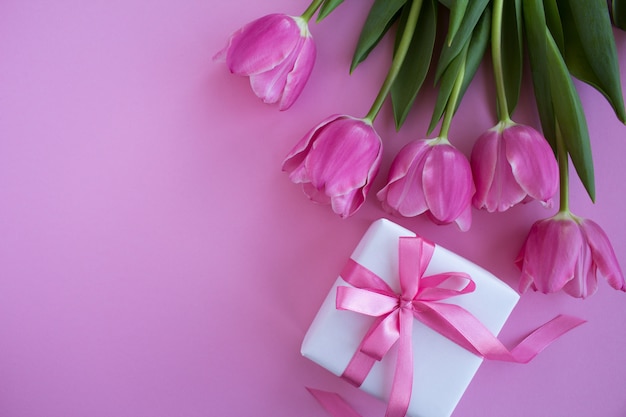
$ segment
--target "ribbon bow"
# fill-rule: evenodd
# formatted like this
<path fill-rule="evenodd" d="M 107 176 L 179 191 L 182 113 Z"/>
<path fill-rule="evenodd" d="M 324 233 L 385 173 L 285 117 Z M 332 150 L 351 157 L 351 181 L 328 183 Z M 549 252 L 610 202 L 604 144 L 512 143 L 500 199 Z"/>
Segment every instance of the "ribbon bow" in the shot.
<path fill-rule="evenodd" d="M 395 293 L 383 280 L 371 271 L 350 259 L 341 274 L 342 278 L 354 287 L 341 286 L 337 288 L 336 308 L 377 317 L 364 337 L 342 376 L 358 387 L 362 384 L 374 364 L 382 359 L 394 344 L 398 343 L 398 350 L 392 386 L 385 417 L 404 417 L 408 409 L 413 385 L 413 361 L 412 340 L 413 318 L 418 320 L 469 351 L 483 358 L 522 363 L 528 362 L 553 341 L 568 331 L 585 322 L 578 318 L 561 315 L 537 329 L 510 351 L 479 321 L 471 313 L 457 305 L 439 302 L 444 299 L 474 291 L 476 285 L 468 274 L 457 272 L 450 272 L 429 276 L 424 274 L 434 252 L 435 245 L 419 237 L 401 237 L 399 244 L 399 270 L 400 294 Z M 333 416 L 359 416 L 334 394 L 308 389 Z"/>

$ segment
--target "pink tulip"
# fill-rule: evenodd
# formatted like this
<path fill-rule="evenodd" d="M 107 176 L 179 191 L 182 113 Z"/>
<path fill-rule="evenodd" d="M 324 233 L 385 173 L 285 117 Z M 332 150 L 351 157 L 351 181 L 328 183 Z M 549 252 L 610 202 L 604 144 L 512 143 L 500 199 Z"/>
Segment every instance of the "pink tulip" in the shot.
<path fill-rule="evenodd" d="M 574 297 L 585 298 L 596 292 L 598 277 L 605 277 L 612 287 L 626 292 L 626 283 L 613 249 L 605 232 L 594 221 L 579 218 L 568 212 L 561 212 L 553 217 L 536 222 L 532 227 L 516 261 L 522 272 L 519 290 L 524 293 L 529 287 L 546 294 L 562 290 Z"/>
<path fill-rule="evenodd" d="M 471 164 L 477 193 L 473 196 L 473 203 L 476 208 L 485 208 L 488 212 L 504 211 L 520 202 L 536 198 L 548 205 L 557 190 L 558 184 L 558 164 L 550 146 L 542 135 L 532 127 L 506 122 L 502 122 L 480 136 L 476 142 L 471 155 Z"/>
<path fill-rule="evenodd" d="M 466 157 L 445 139 L 439 138 L 413 141 L 402 148 L 394 160 L 390 169 L 388 183 L 377 195 L 385 210 L 397 215 L 412 217 L 427 212 L 432 220 L 439 224 L 456 222 L 460 229 L 464 231 L 468 230 L 471 224 L 471 200 L 474 190 L 470 165 Z"/>
<path fill-rule="evenodd" d="M 283 162 L 283 170 L 290 173 L 289 179 L 295 183 L 301 183 L 305 194 L 312 200 L 318 203 L 331 205 L 334 212 L 344 218 L 354 214 L 364 202 L 367 194 L 379 169 L 382 155 L 382 141 L 369 121 L 342 115 L 334 115 L 320 123 L 298 142 Z"/>
<path fill-rule="evenodd" d="M 290 16 L 282 14 L 270 14 L 251 22 L 233 34 L 230 38 L 226 47 L 215 55 L 214 60 L 224 60 L 232 73 L 250 77 L 251 86 L 255 94 L 266 103 L 274 103 L 279 102 L 279 110 L 286 110 L 293 104 L 303 89 L 314 65 L 316 51 L 314 42 L 308 28 L 308 23 L 303 18 Z"/>

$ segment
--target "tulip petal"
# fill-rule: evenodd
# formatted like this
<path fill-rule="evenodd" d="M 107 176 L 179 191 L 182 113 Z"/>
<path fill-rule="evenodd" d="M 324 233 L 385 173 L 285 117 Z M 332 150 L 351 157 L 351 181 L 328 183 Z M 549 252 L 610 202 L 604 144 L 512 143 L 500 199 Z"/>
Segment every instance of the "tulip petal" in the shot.
<path fill-rule="evenodd" d="M 330 204 L 331 200 L 325 193 L 324 190 L 319 190 L 307 182 L 302 184 L 302 188 L 304 192 L 309 198 L 311 200 L 319 204 Z"/>
<path fill-rule="evenodd" d="M 429 139 L 425 140 L 421 140 L 415 140 L 408 143 L 399 151 L 391 165 L 389 173 L 389 182 L 393 182 L 407 175 L 407 173 L 413 164 L 422 159 L 425 154 L 430 150 L 432 140 Z"/>
<path fill-rule="evenodd" d="M 553 152 L 548 143 L 538 131 L 528 126 L 514 125 L 504 130 L 503 135 L 504 144 L 506 151 L 506 158 L 511 166 L 514 177 L 525 193 L 535 199 L 547 202 L 554 196 L 558 187 L 558 166 Z"/>
<path fill-rule="evenodd" d="M 460 216 L 456 218 L 455 222 L 461 231 L 467 231 L 470 229 L 472 221 L 472 208 L 471 204 L 468 204 L 460 215 Z"/>
<path fill-rule="evenodd" d="M 427 141 L 423 140 L 412 141 L 401 149 L 395 158 L 390 169 L 388 184 L 377 194 L 378 199 L 383 203 L 383 208 L 387 211 L 407 217 L 411 217 L 419 215 L 425 212 L 428 208 L 421 185 L 421 177 L 425 160 L 425 155 L 431 148 Z"/>
<path fill-rule="evenodd" d="M 215 54 L 212 58 L 213 61 L 225 63 L 226 61 L 226 57 L 228 53 L 228 49 L 230 48 L 231 41 L 229 38 L 229 41 L 226 46 Z"/>
<path fill-rule="evenodd" d="M 477 191 L 473 199 L 474 206 L 478 208 L 484 208 L 489 212 L 498 211 L 502 212 L 522 201 L 527 194 L 518 184 L 506 156 L 506 146 L 498 126 L 484 134 L 478 139 L 472 153 L 472 167 Z"/>
<path fill-rule="evenodd" d="M 502 212 L 507 210 L 522 201 L 528 194 L 518 185 L 511 166 L 507 160 L 506 155 L 507 151 L 505 143 L 500 136 L 498 143 L 494 182 L 487 196 L 486 207 L 489 212 L 497 211 Z"/>
<path fill-rule="evenodd" d="M 582 244 L 580 253 L 577 256 L 577 260 L 575 269 L 574 278 L 568 282 L 562 287 L 563 291 L 571 296 L 578 298 L 585 298 L 593 294 L 597 289 L 597 279 L 592 270 L 592 257 L 588 245 Z"/>
<path fill-rule="evenodd" d="M 515 264 L 522 272 L 520 277 L 519 288 L 518 288 L 520 293 L 524 293 L 530 288 L 533 283 L 533 278 L 529 275 L 528 271 L 524 267 L 525 251 L 526 245 L 526 241 L 525 241 L 516 258 L 514 262 Z"/>
<path fill-rule="evenodd" d="M 312 71 L 314 65 L 316 54 L 316 48 L 312 38 L 308 36 L 303 39 L 303 43 L 292 68 L 287 77 L 282 97 L 279 104 L 279 110 L 285 110 L 292 106 L 295 101 L 302 91 Z"/>
<path fill-rule="evenodd" d="M 303 163 L 306 156 L 310 150 L 312 143 L 319 132 L 323 130 L 325 126 L 334 121 L 345 116 L 335 114 L 325 119 L 316 126 L 309 130 L 291 150 L 283 162 L 282 169 L 283 171 L 292 173 L 291 179 L 294 183 L 300 183 L 304 181 L 307 176 L 302 174 L 302 172 L 293 175 L 293 172 L 300 167 L 300 171 L 304 169 Z"/>
<path fill-rule="evenodd" d="M 345 218 L 350 216 L 356 212 L 364 202 L 365 200 L 364 196 L 359 192 L 359 189 L 355 189 L 350 192 L 346 194 L 342 195 L 336 196 L 331 197 L 331 205 L 332 209 L 335 213 L 340 215 L 340 217 Z"/>
<path fill-rule="evenodd" d="M 286 81 L 286 74 L 288 70 L 286 66 L 281 65 L 271 70 L 263 73 L 250 76 L 250 84 L 252 89 L 256 96 L 262 99 L 264 103 L 271 104 L 278 102 L 282 94 Z"/>
<path fill-rule="evenodd" d="M 382 157 L 382 152 L 380 152 L 369 170 L 365 185 L 358 189 L 353 190 L 347 194 L 331 197 L 331 203 L 333 211 L 338 214 L 343 218 L 350 216 L 356 212 L 361 207 L 365 200 L 373 181 L 377 175 L 379 170 Z"/>
<path fill-rule="evenodd" d="M 301 46 L 294 49 L 281 63 L 272 69 L 261 73 L 250 75 L 250 84 L 254 93 L 266 103 L 277 103 L 281 98 L 286 85 L 289 72 L 293 69 Z"/>
<path fill-rule="evenodd" d="M 476 189 L 476 193 L 473 197 L 473 204 L 478 209 L 485 207 L 488 193 L 492 186 L 496 172 L 498 149 L 498 134 L 496 129 L 490 129 L 479 137 L 474 144 L 471 155 L 470 162 Z M 493 212 L 493 207 L 487 207 L 488 211 Z"/>
<path fill-rule="evenodd" d="M 461 214 L 453 222 L 456 223 L 460 230 L 464 232 L 469 230 L 471 226 L 472 218 L 472 208 L 471 204 L 468 204 Z M 442 221 L 434 216 L 430 211 L 427 211 L 426 214 L 430 220 L 434 223 L 438 225 L 445 225 L 451 223 L 447 221 Z"/>
<path fill-rule="evenodd" d="M 433 145 L 426 158 L 422 179 L 425 199 L 433 216 L 443 223 L 450 223 L 462 214 L 471 201 L 474 190 L 470 165 L 466 157 L 452 145 L 446 144 Z"/>
<path fill-rule="evenodd" d="M 626 283 L 621 269 L 612 246 L 606 234 L 598 224 L 588 219 L 584 219 L 579 223 L 589 245 L 594 264 L 597 272 L 602 277 L 606 278 L 609 284 L 614 288 L 618 290 L 626 291 Z"/>
<path fill-rule="evenodd" d="M 249 75 L 258 74 L 273 69 L 287 58 L 296 46 L 301 36 L 299 27 L 292 17 L 281 14 L 269 14 L 249 23 L 231 36 L 226 57 L 226 63 L 231 72 L 241 75 Z"/>
<path fill-rule="evenodd" d="M 520 284 L 520 290 L 526 290 L 531 279 L 536 289 L 544 293 L 550 293 L 558 291 L 569 281 L 573 279 L 575 275 L 578 257 L 581 253 L 582 248 L 585 243 L 581 232 L 577 224 L 571 219 L 550 218 L 536 222 L 531 228 L 523 248 L 522 277 Z"/>

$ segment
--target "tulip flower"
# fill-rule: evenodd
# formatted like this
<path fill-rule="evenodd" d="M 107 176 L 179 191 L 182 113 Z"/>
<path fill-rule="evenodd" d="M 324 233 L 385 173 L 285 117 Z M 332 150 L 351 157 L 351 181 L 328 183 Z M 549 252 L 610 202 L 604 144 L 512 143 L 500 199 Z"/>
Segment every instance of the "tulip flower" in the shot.
<path fill-rule="evenodd" d="M 473 197 L 473 205 L 479 209 L 484 208 L 489 212 L 504 211 L 522 201 L 539 200 L 548 206 L 558 187 L 558 164 L 551 148 L 543 136 L 533 128 L 507 121 L 500 123 L 480 136 L 474 146 L 471 156 L 471 165 L 477 193 Z"/>
<path fill-rule="evenodd" d="M 440 137 L 435 139 L 415 140 L 402 148 L 392 163 L 387 184 L 377 195 L 385 210 L 393 214 L 409 217 L 427 213 L 432 220 L 439 224 L 456 223 L 462 231 L 468 230 L 471 224 L 471 200 L 474 190 L 470 165 L 466 157 L 444 138 Z"/>
<path fill-rule="evenodd" d="M 521 293 L 530 288 L 543 293 L 550 293 L 562 290 L 573 297 L 586 298 L 596 291 L 598 278 L 604 277 L 612 287 L 618 290 L 626 291 L 626 282 L 606 233 L 593 221 L 576 217 L 568 211 L 562 211 L 553 217 L 535 222 L 515 262 L 522 272 L 519 288 Z"/>
<path fill-rule="evenodd" d="M 316 49 L 305 18 L 290 16 L 283 14 L 271 14 L 250 22 L 231 36 L 226 47 L 215 55 L 214 60 L 224 60 L 231 73 L 249 77 L 253 92 L 266 103 L 278 103 L 279 110 L 286 110 L 293 104 L 305 86 L 314 65 Z"/>
<path fill-rule="evenodd" d="M 330 204 L 334 212 L 345 218 L 355 213 L 364 202 L 367 194 L 379 169 L 382 155 L 382 141 L 369 120 L 343 115 L 335 115 L 323 121 L 304 136 L 289 153 L 283 163 L 283 170 L 290 173 L 289 177 L 292 182 L 302 184 L 305 194 L 316 203 Z"/>

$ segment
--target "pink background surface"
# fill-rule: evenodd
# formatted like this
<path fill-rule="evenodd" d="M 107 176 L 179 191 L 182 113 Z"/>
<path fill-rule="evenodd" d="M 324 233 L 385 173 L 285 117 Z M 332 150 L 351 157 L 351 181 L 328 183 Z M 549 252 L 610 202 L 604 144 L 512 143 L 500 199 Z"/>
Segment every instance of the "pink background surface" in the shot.
<path fill-rule="evenodd" d="M 0 415 L 11 417 L 42 416 L 326 416 L 303 387 L 309 386 L 342 392 L 365 417 L 380 416 L 384 406 L 299 355 L 300 342 L 330 286 L 369 223 L 385 215 L 373 195 L 353 218 L 341 220 L 326 207 L 311 204 L 279 168 L 290 147 L 311 127 L 331 113 L 365 114 L 387 70 L 390 39 L 350 76 L 346 70 L 367 8 L 358 0 L 347 0 L 333 15 L 311 29 L 318 46 L 317 64 L 299 101 L 287 113 L 263 104 L 251 93 L 247 79 L 236 77 L 211 59 L 234 29 L 269 12 L 302 13 L 307 0 L 247 1 L 4 1 L 0 7 Z M 626 415 L 626 327 L 626 295 L 601 282 L 597 293 L 585 302 L 562 295 L 524 294 L 500 338 L 510 344 L 560 312 L 587 318 L 588 323 L 562 338 L 528 365 L 484 363 L 457 408 L 453 417 L 490 416 L 616 417 Z M 591 205 L 577 179 L 572 180 L 572 208 L 577 214 L 595 219 L 608 232 L 622 266 L 626 268 L 626 239 L 623 220 L 626 132 L 602 97 L 589 87 L 580 86 L 595 152 L 598 199 Z M 435 226 L 422 217 L 393 220 L 487 268 L 516 289 L 518 273 L 512 263 L 532 222 L 555 212 L 534 203 L 493 215 L 475 211 L 472 229 L 464 234 L 454 226 Z M 496 122 L 490 68 L 481 68 L 453 123 L 450 140 L 468 155 L 476 137 Z M 375 125 L 385 142 L 385 160 L 373 191 L 383 187 L 392 157 L 408 139 L 424 137 L 434 98 L 432 92 L 421 99 L 402 132 L 396 134 L 387 105 Z M 538 125 L 528 80 L 515 120 Z M 617 33 L 619 56 L 626 70 L 626 35 Z"/>

